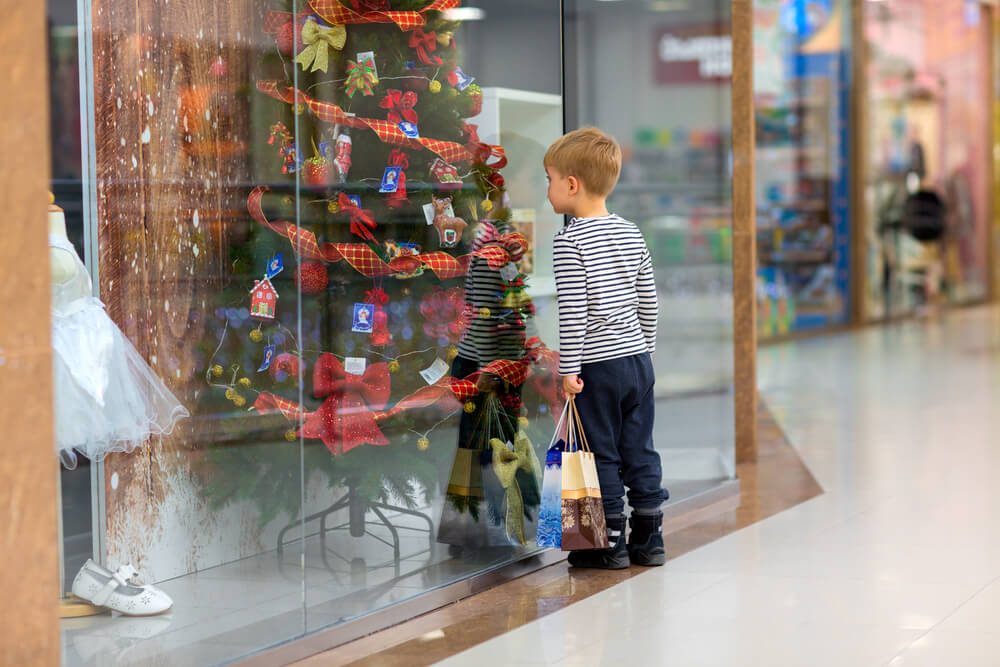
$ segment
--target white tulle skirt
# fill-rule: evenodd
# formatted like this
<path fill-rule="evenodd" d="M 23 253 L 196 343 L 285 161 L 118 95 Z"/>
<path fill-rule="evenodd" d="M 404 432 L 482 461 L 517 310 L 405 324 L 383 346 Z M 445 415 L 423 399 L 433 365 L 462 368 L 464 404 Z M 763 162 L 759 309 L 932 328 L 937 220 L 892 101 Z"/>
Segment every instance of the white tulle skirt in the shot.
<path fill-rule="evenodd" d="M 131 452 L 153 435 L 165 435 L 171 432 L 179 419 L 189 416 L 189 412 L 177 400 L 129 341 L 107 315 L 99 298 L 90 297 L 74 301 L 72 313 L 53 314 L 53 336 L 55 397 L 56 447 L 63 465 L 71 469 L 77 466 L 77 452 L 94 461 L 99 461 L 110 452 Z"/>

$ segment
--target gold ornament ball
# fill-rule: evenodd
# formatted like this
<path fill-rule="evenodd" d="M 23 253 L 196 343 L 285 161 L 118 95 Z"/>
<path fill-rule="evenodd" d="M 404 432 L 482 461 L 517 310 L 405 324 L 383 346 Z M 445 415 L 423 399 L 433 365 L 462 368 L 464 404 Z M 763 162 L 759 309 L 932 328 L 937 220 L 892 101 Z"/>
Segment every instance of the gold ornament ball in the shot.
<path fill-rule="evenodd" d="M 454 345 L 450 345 L 447 351 L 446 357 L 449 362 L 454 360 L 458 355 L 458 348 Z"/>
<path fill-rule="evenodd" d="M 491 312 L 489 308 L 485 307 L 484 307 L 479 310 L 479 314 L 481 318 L 486 319 L 490 317 L 491 316 Z"/>
<path fill-rule="evenodd" d="M 448 96 L 453 98 L 458 96 L 459 95 L 459 91 L 458 90 L 454 88 L 450 88 L 448 92 Z"/>
<path fill-rule="evenodd" d="M 469 414 L 472 414 L 476 409 L 475 403 L 472 401 L 467 401 L 464 405 L 464 411 Z"/>
<path fill-rule="evenodd" d="M 218 364 L 216 364 L 211 367 L 210 371 L 213 376 L 218 377 L 222 375 L 224 370 L 222 366 Z"/>
<path fill-rule="evenodd" d="M 440 92 L 442 88 L 441 81 L 433 80 L 429 84 L 429 91 L 434 94 L 436 94 Z"/>
<path fill-rule="evenodd" d="M 226 390 L 225 395 L 227 399 L 232 400 L 238 395 L 236 391 L 234 389 L 230 388 Z"/>
<path fill-rule="evenodd" d="M 295 110 L 296 114 L 300 115 L 304 113 L 306 109 L 306 105 L 304 103 L 300 103 L 295 106 Z"/>
<path fill-rule="evenodd" d="M 292 196 L 288 195 L 286 195 L 286 196 L 282 198 L 282 203 L 289 206 L 294 204 L 294 200 Z"/>
<path fill-rule="evenodd" d="M 376 78 L 372 80 L 372 87 L 378 86 L 380 82 L 378 78 Z"/>
<path fill-rule="evenodd" d="M 248 377 L 243 377 L 238 380 L 238 384 L 245 388 L 249 388 L 251 385 L 251 381 Z"/>
<path fill-rule="evenodd" d="M 420 451 L 426 451 L 429 449 L 430 443 L 429 439 L 425 437 L 418 438 L 417 446 Z"/>
<path fill-rule="evenodd" d="M 530 424 L 530 422 L 528 418 L 523 416 L 518 418 L 518 422 L 521 426 L 526 427 Z"/>
<path fill-rule="evenodd" d="M 494 206 L 492 202 L 488 199 L 486 199 L 481 203 L 481 207 L 486 213 L 492 210 Z"/>
<path fill-rule="evenodd" d="M 286 441 L 292 442 L 297 441 L 298 437 L 294 429 L 289 429 L 284 432 L 284 437 Z"/>
<path fill-rule="evenodd" d="M 329 212 L 334 214 L 339 212 L 340 208 L 339 202 L 335 201 L 328 202 L 327 208 Z"/>
<path fill-rule="evenodd" d="M 391 373 L 395 373 L 400 370 L 400 366 L 399 362 L 395 360 L 391 360 L 388 364 L 388 369 Z"/>
<path fill-rule="evenodd" d="M 254 342 L 260 342 L 263 340 L 263 336 L 262 332 L 258 329 L 252 329 L 249 335 L 250 339 Z"/>
<path fill-rule="evenodd" d="M 238 407 L 241 407 L 245 405 L 245 399 L 243 396 L 237 395 L 232 399 L 234 404 Z"/>

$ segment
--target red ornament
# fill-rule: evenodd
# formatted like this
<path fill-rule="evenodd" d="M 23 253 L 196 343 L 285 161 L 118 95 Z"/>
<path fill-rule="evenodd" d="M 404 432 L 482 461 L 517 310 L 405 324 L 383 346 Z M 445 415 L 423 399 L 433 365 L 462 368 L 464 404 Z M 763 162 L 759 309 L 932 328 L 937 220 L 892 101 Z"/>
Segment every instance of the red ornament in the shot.
<path fill-rule="evenodd" d="M 295 379 L 299 377 L 305 369 L 305 365 L 301 358 L 296 355 L 289 353 L 282 353 L 276 357 L 269 368 L 269 372 L 273 380 L 280 382 L 289 379 Z"/>
<path fill-rule="evenodd" d="M 464 298 L 464 290 L 458 287 L 444 290 L 436 286 L 433 290 L 424 296 L 419 308 L 421 315 L 425 318 L 424 331 L 427 336 L 437 339 L 446 338 L 452 343 L 457 343 L 463 336 L 471 321 L 471 313 L 466 306 Z"/>
<path fill-rule="evenodd" d="M 502 189 L 505 185 L 505 181 L 502 175 L 499 172 L 495 171 L 487 178 L 487 181 L 497 189 Z"/>
<path fill-rule="evenodd" d="M 371 303 L 375 305 L 375 312 L 372 319 L 372 331 L 370 335 L 370 341 L 373 346 L 383 346 L 391 344 L 392 340 L 391 334 L 388 329 L 388 317 L 383 308 L 383 307 L 389 300 L 388 296 L 382 288 L 377 288 L 367 291 L 365 303 Z"/>
<path fill-rule="evenodd" d="M 305 295 L 315 295 L 325 290 L 328 284 L 328 276 L 325 264 L 321 261 L 317 260 L 308 260 L 301 263 L 298 271 L 295 275 L 296 284 L 300 285 L 301 293 Z"/>
<path fill-rule="evenodd" d="M 329 162 L 326 157 L 314 157 L 306 160 L 304 171 L 304 179 L 308 184 L 316 186 L 322 186 L 330 183 L 332 172 Z"/>
<path fill-rule="evenodd" d="M 406 185 L 406 174 L 405 169 L 409 168 L 409 160 L 407 154 L 403 151 L 399 149 L 393 149 L 390 154 L 388 162 L 389 166 L 398 166 L 402 169 L 397 180 L 397 188 L 395 192 L 388 194 L 386 204 L 391 207 L 395 208 L 408 205 Z"/>
<path fill-rule="evenodd" d="M 382 410 L 390 396 L 390 373 L 386 362 L 369 365 L 362 375 L 348 374 L 339 360 L 331 354 L 325 352 L 319 358 L 314 369 L 313 386 L 314 397 L 325 399 L 319 409 L 307 416 L 301 430 L 303 437 L 322 439 L 332 454 L 339 455 L 363 444 L 384 445 L 390 444 L 379 428 L 371 410 Z"/>
<path fill-rule="evenodd" d="M 296 37 L 296 27 L 298 27 L 297 45 L 302 46 L 301 25 L 296 22 L 290 21 L 281 26 L 276 36 L 276 42 L 279 52 L 284 55 L 290 57 L 295 55 Z"/>

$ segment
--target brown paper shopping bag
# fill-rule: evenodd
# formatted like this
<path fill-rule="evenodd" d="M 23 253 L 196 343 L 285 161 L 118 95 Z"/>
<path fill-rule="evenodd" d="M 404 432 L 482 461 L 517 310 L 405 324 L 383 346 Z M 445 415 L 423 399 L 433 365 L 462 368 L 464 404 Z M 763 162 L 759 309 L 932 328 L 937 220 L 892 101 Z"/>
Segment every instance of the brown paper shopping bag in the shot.
<path fill-rule="evenodd" d="M 608 548 L 609 544 L 595 459 L 589 447 L 574 402 L 571 396 L 569 402 L 569 425 L 566 449 L 562 455 L 562 535 L 561 548 L 565 551 Z"/>

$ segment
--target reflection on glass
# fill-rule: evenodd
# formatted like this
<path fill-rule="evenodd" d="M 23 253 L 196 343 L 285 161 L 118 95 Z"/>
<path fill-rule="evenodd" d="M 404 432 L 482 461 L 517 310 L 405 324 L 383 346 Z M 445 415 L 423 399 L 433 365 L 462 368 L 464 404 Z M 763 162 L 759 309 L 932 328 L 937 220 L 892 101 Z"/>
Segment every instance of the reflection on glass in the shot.
<path fill-rule="evenodd" d="M 635 1 L 609 3 L 592 0 L 566 2 L 567 109 L 570 127 L 595 125 L 615 136 L 624 149 L 622 178 L 608 201 L 609 210 L 639 225 L 652 255 L 660 308 L 656 352 L 653 356 L 657 397 L 654 441 L 663 461 L 664 481 L 675 504 L 717 487 L 735 477 L 732 423 L 732 346 L 731 199 L 729 164 L 731 133 L 729 65 L 729 2 L 683 3 L 687 7 Z"/>

